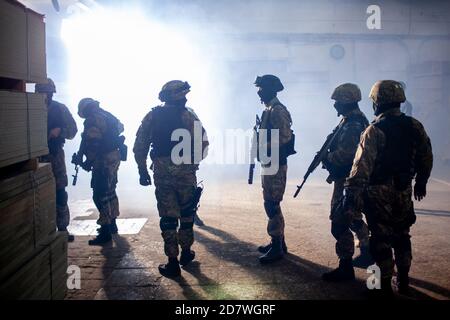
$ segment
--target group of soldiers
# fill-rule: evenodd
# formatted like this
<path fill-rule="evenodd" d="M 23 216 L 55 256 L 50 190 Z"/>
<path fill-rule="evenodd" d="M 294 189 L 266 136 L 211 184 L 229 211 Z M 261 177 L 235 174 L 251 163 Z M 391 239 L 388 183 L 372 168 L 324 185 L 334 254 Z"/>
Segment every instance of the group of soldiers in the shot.
<path fill-rule="evenodd" d="M 342 116 L 341 122 L 333 132 L 331 141 L 321 162 L 330 174 L 326 181 L 335 183 L 331 203 L 331 232 L 336 241 L 336 253 L 339 258 L 339 267 L 322 275 L 323 280 L 333 282 L 355 280 L 354 266 L 367 267 L 375 262 L 380 269 L 381 276 L 380 283 L 382 296 L 392 296 L 393 292 L 391 283 L 395 265 L 397 269 L 397 285 L 399 293 L 407 294 L 409 287 L 409 274 L 412 258 L 410 235 L 410 228 L 416 221 L 412 198 L 421 201 L 426 195 L 426 186 L 431 173 L 433 162 L 431 142 L 422 124 L 417 120 L 401 112 L 401 104 L 406 101 L 403 83 L 391 80 L 383 80 L 375 83 L 370 92 L 375 118 L 370 125 L 358 104 L 361 99 L 361 92 L 357 84 L 347 83 L 337 86 L 331 96 L 338 116 Z M 264 254 L 260 258 L 261 264 L 280 260 L 288 250 L 284 238 L 284 220 L 280 206 L 286 185 L 287 156 L 292 153 L 286 153 L 293 135 L 291 130 L 292 120 L 287 108 L 278 101 L 277 93 L 284 89 L 279 78 L 273 75 L 266 75 L 257 78 L 255 85 L 259 88 L 258 94 L 265 107 L 259 129 L 279 129 L 278 149 L 280 162 L 279 172 L 274 175 L 262 175 L 262 182 L 265 210 L 268 217 L 268 224 L 267 228 L 271 241 L 268 245 L 259 247 L 259 251 Z M 358 238 L 361 253 L 356 259 L 352 260 L 354 253 L 354 232 Z M 368 224 L 364 222 L 362 212 L 365 216 Z"/>
<path fill-rule="evenodd" d="M 420 201 L 426 196 L 426 185 L 431 172 L 433 159 L 430 141 L 421 123 L 400 111 L 401 105 L 406 101 L 403 84 L 390 80 L 375 82 L 370 92 L 375 116 L 371 125 L 360 109 L 361 91 L 357 85 L 348 83 L 338 86 L 331 95 L 336 111 L 342 120 L 333 132 L 333 139 L 321 164 L 331 173 L 326 181 L 335 183 L 331 203 L 331 233 L 336 240 L 336 253 L 339 258 L 339 267 L 322 275 L 325 281 L 345 281 L 355 279 L 354 267 L 367 267 L 375 262 L 381 270 L 381 290 L 384 294 L 393 295 L 391 281 L 396 264 L 399 291 L 407 293 L 409 285 L 409 273 L 412 257 L 409 231 L 415 219 L 412 197 Z M 187 266 L 196 256 L 191 248 L 194 242 L 193 226 L 202 190 L 197 184 L 196 174 L 200 163 L 206 156 L 209 143 L 204 128 L 194 111 L 186 105 L 190 85 L 185 81 L 173 80 L 162 86 L 159 97 L 163 104 L 152 109 L 144 118 L 137 132 L 133 150 L 142 187 L 153 184 L 148 169 L 147 159 L 150 153 L 161 232 L 168 262 L 159 266 L 160 273 L 168 278 L 181 275 L 181 266 Z M 111 235 L 118 232 L 116 222 L 119 212 L 118 198 L 115 192 L 120 161 L 126 159 L 123 131 L 123 126 L 117 118 L 99 106 L 99 102 L 86 97 L 78 104 L 78 115 L 85 120 L 80 148 L 75 160 L 85 171 L 92 171 L 93 200 L 100 213 L 98 235 L 88 244 L 100 245 L 111 241 Z M 256 78 L 257 93 L 264 108 L 258 130 L 266 129 L 268 133 L 278 130 L 278 140 L 268 139 L 265 148 L 271 153 L 278 152 L 279 165 L 275 174 L 264 174 L 264 167 L 272 164 L 262 163 L 262 183 L 264 206 L 268 219 L 267 231 L 271 242 L 258 248 L 262 265 L 282 259 L 288 250 L 284 234 L 285 222 L 280 205 L 285 192 L 287 172 L 287 158 L 294 153 L 295 136 L 291 128 L 292 118 L 287 108 L 279 101 L 277 94 L 284 89 L 280 79 L 272 74 Z M 52 99 L 56 87 L 50 78 L 48 84 L 36 85 L 36 92 L 47 93 L 49 155 L 42 160 L 52 163 L 56 184 L 57 206 L 57 229 L 65 232 L 69 223 L 69 210 L 67 206 L 67 181 L 63 147 L 65 139 L 72 139 L 77 133 L 76 124 L 66 107 Z M 173 159 L 173 150 L 180 141 L 173 141 L 173 131 L 183 129 L 189 132 L 192 146 L 201 139 L 201 157 L 195 157 L 193 148 L 189 148 L 188 161 L 179 163 Z M 354 232 L 357 236 L 361 254 L 354 259 Z M 200 137 L 195 132 L 196 123 L 200 123 L 202 130 Z"/>

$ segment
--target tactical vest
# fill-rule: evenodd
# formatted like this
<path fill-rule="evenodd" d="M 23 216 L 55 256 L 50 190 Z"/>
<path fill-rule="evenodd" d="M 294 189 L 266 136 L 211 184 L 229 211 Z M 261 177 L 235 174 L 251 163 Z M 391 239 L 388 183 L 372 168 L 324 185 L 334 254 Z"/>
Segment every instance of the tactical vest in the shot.
<path fill-rule="evenodd" d="M 392 115 L 385 116 L 380 119 L 373 122 L 373 125 L 379 129 L 384 133 L 386 144 L 383 150 L 380 151 L 374 170 L 370 179 L 370 184 L 385 184 L 394 183 L 397 190 L 404 190 L 410 185 L 415 173 L 414 158 L 416 134 L 411 117 L 401 114 L 400 116 Z"/>
<path fill-rule="evenodd" d="M 291 132 L 291 139 L 284 145 L 280 146 L 279 155 L 279 165 L 287 165 L 287 159 L 289 156 L 297 153 L 295 150 L 295 135 L 292 129 Z M 267 141 L 270 142 L 271 140 L 271 131 L 273 128 L 270 117 L 272 111 L 264 110 L 261 116 L 261 123 L 259 129 L 267 129 Z M 285 109 L 287 108 L 280 103 L 272 106 L 272 108 L 276 106 L 280 106 Z M 271 154 L 271 150 L 269 150 L 268 155 L 270 158 Z M 291 125 L 292 123 L 292 119 L 290 119 Z M 259 149 L 257 154 L 259 155 Z M 259 162 L 259 156 L 258 159 Z"/>
<path fill-rule="evenodd" d="M 50 133 L 50 131 L 56 128 L 64 128 L 66 125 L 63 116 L 61 107 L 59 103 L 55 101 L 52 101 L 47 110 L 48 114 L 47 125 L 47 137 Z M 60 137 L 50 139 L 48 142 L 49 154 L 56 154 L 60 148 L 64 145 L 66 139 Z"/>
<path fill-rule="evenodd" d="M 350 173 L 353 163 L 352 161 L 346 165 L 342 166 L 332 165 L 334 164 L 328 164 L 329 167 L 327 167 L 334 179 L 340 179 L 348 177 Z M 353 123 L 360 125 L 361 129 L 360 134 L 368 127 L 369 123 L 366 117 L 362 114 L 353 114 L 349 116 L 345 119 L 344 126 Z M 339 137 L 333 141 L 335 142 L 330 146 L 330 152 L 335 151 L 338 147 Z"/>
<path fill-rule="evenodd" d="M 170 157 L 172 150 L 180 141 L 172 141 L 171 138 L 173 131 L 177 129 L 187 129 L 182 120 L 182 113 L 188 110 L 184 107 L 168 107 L 158 106 L 152 109 L 152 124 L 153 128 L 152 143 L 152 149 L 150 153 L 151 160 L 162 157 Z M 180 156 L 184 156 L 181 153 Z"/>
<path fill-rule="evenodd" d="M 119 120 L 113 115 L 109 112 L 103 109 L 99 108 L 95 111 L 105 118 L 106 126 L 106 130 L 103 134 L 102 142 L 101 147 L 102 148 L 101 153 L 108 153 L 112 151 L 117 150 L 123 143 L 124 140 L 120 139 L 119 124 Z"/>

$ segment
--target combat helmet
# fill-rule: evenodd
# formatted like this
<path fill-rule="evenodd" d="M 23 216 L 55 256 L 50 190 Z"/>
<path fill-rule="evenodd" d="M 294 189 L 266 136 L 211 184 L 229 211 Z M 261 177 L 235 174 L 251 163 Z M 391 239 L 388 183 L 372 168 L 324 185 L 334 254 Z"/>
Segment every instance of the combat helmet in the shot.
<path fill-rule="evenodd" d="M 382 80 L 376 82 L 373 86 L 370 92 L 369 96 L 376 105 L 392 104 L 401 103 L 405 102 L 406 99 L 403 86 L 399 82 L 392 80 Z"/>
<path fill-rule="evenodd" d="M 159 94 L 159 99 L 163 102 L 167 102 L 180 100 L 186 96 L 190 91 L 190 85 L 185 81 L 177 80 L 173 80 L 168 82 L 162 87 L 162 88 Z"/>
<path fill-rule="evenodd" d="M 35 92 L 38 93 L 56 93 L 56 88 L 55 84 L 51 78 L 47 78 L 47 83 L 39 83 L 35 85 Z"/>
<path fill-rule="evenodd" d="M 356 103 L 360 101 L 361 101 L 361 91 L 359 87 L 355 84 L 349 83 L 344 83 L 335 88 L 332 94 L 331 99 L 332 99 L 339 103 L 344 104 Z"/>
<path fill-rule="evenodd" d="M 279 92 L 283 90 L 284 88 L 283 84 L 282 84 L 280 79 L 277 76 L 269 74 L 268 74 L 261 76 L 257 76 L 257 77 L 254 83 L 256 87 L 259 87 L 263 89 L 275 92 Z"/>
<path fill-rule="evenodd" d="M 81 99 L 78 105 L 78 115 L 82 118 L 86 117 L 85 116 L 85 112 L 87 108 L 93 106 L 91 107 L 99 106 L 99 102 L 91 98 L 85 98 Z"/>

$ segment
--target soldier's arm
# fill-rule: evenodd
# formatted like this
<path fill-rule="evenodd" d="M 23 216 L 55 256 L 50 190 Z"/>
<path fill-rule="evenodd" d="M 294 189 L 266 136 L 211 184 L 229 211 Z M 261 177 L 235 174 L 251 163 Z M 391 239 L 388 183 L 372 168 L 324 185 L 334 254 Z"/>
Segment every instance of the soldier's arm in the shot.
<path fill-rule="evenodd" d="M 135 160 L 137 164 L 139 169 L 143 169 L 147 170 L 147 158 L 149 153 L 150 147 L 152 140 L 152 124 L 151 126 L 152 115 L 150 111 L 144 118 L 136 134 L 136 137 L 133 149 Z"/>
<path fill-rule="evenodd" d="M 348 165 L 352 163 L 355 156 L 356 150 L 358 146 L 363 128 L 358 124 L 347 124 L 343 129 L 342 133 L 339 138 L 337 142 L 337 147 L 335 151 L 331 152 L 327 155 L 327 160 L 331 163 L 337 166 L 344 166 Z"/>
<path fill-rule="evenodd" d="M 289 142 L 292 137 L 291 125 L 292 125 L 291 121 L 291 117 L 288 111 L 284 108 L 280 106 L 275 106 L 271 112 L 270 117 L 271 124 L 273 129 L 279 129 L 279 146 L 283 145 Z"/>
<path fill-rule="evenodd" d="M 358 194 L 368 185 L 371 176 L 374 169 L 376 159 L 378 155 L 378 151 L 385 143 L 385 137 L 382 131 L 371 124 L 363 133 L 357 149 L 350 174 L 346 182 L 346 187 Z"/>
<path fill-rule="evenodd" d="M 433 164 L 433 159 L 432 148 L 430 140 L 422 124 L 418 121 L 414 121 L 414 126 L 417 133 L 417 138 L 415 163 L 416 175 L 415 179 L 417 183 L 425 185 L 427 182 L 430 176 Z"/>
<path fill-rule="evenodd" d="M 60 135 L 62 138 L 70 140 L 73 139 L 78 131 L 76 123 L 72 115 L 69 110 L 65 105 L 61 105 L 62 118 L 64 123 L 64 125 L 61 129 L 61 131 Z"/>

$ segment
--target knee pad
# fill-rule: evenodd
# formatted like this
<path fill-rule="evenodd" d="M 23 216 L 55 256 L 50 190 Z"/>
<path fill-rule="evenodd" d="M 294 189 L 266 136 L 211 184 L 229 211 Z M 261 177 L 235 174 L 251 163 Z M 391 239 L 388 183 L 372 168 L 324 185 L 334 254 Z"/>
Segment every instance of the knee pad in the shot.
<path fill-rule="evenodd" d="M 180 225 L 180 230 L 184 230 L 193 229 L 193 222 L 181 222 Z"/>
<path fill-rule="evenodd" d="M 66 206 L 68 201 L 68 195 L 65 189 L 58 189 L 60 190 L 56 190 L 56 204 L 59 206 Z"/>
<path fill-rule="evenodd" d="M 160 222 L 160 227 L 161 231 L 174 230 L 176 230 L 178 226 L 178 220 L 177 218 L 169 217 L 161 217 Z"/>
<path fill-rule="evenodd" d="M 277 214 L 279 214 L 281 210 L 280 206 L 280 202 L 272 201 L 264 201 L 264 206 L 266 213 L 269 218 L 270 219 L 274 218 Z"/>

